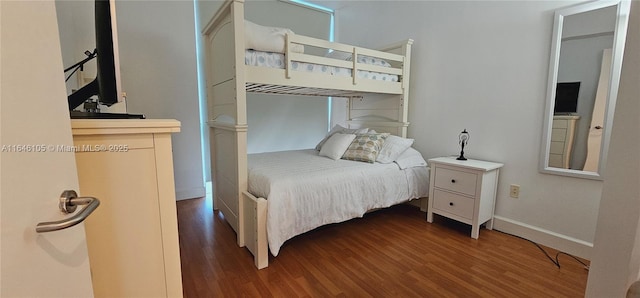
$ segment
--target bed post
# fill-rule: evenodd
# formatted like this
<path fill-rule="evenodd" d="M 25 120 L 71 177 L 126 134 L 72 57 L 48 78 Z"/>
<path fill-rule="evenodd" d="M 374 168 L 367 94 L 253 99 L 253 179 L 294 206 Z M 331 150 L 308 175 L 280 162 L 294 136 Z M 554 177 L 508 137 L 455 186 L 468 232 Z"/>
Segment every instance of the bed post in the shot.
<path fill-rule="evenodd" d="M 206 53 L 208 123 L 210 128 L 211 162 L 212 177 L 214 186 L 214 208 L 222 211 L 227 221 L 237 233 L 237 242 L 239 246 L 244 246 L 244 217 L 242 192 L 247 190 L 247 132 L 246 99 L 244 70 L 244 0 L 229 0 L 224 3 L 204 29 Z"/>
<path fill-rule="evenodd" d="M 267 199 L 262 198 L 258 198 L 247 192 L 243 192 L 244 211 L 245 217 L 244 231 L 246 248 L 254 255 L 254 264 L 258 269 L 262 269 L 268 267 L 268 243 L 266 229 Z"/>
<path fill-rule="evenodd" d="M 244 0 L 234 0 L 231 9 L 234 31 L 235 67 L 236 110 L 236 124 L 240 129 L 236 130 L 237 154 L 237 174 L 238 184 L 235 190 L 235 199 L 238 200 L 238 218 L 237 241 L 239 246 L 245 246 L 244 217 L 245 216 L 242 195 L 248 188 L 248 172 L 247 149 L 247 133 L 248 127 L 247 122 L 246 99 L 246 87 L 244 63 L 244 53 L 245 49 L 244 40 L 245 31 L 244 24 Z"/>
<path fill-rule="evenodd" d="M 401 131 L 401 136 L 407 138 L 407 129 L 409 124 L 408 119 L 409 88 L 410 74 L 410 64 L 411 50 L 413 42 L 413 39 L 408 39 L 402 46 L 401 52 L 405 60 L 403 64 L 402 87 L 404 91 L 402 95 L 400 112 L 399 119 L 403 124 Z"/>

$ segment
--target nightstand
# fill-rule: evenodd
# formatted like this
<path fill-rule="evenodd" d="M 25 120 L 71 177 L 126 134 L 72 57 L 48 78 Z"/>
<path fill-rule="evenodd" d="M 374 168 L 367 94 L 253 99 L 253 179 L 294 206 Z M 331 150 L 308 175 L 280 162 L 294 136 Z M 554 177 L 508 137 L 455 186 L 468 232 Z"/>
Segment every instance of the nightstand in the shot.
<path fill-rule="evenodd" d="M 469 159 L 465 161 L 458 160 L 454 157 L 441 157 L 427 160 L 431 170 L 427 217 L 428 222 L 433 222 L 433 213 L 438 214 L 472 226 L 471 237 L 478 240 L 480 225 L 486 222 L 486 228 L 490 230 L 493 228 L 493 218 L 499 170 L 504 165 L 500 163 Z"/>

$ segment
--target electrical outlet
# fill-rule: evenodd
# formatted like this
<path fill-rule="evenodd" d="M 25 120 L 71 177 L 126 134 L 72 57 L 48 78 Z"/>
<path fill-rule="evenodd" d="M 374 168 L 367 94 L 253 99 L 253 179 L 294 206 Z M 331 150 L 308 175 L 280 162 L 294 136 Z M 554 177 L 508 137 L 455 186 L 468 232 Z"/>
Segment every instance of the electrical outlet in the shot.
<path fill-rule="evenodd" d="M 512 184 L 510 186 L 510 197 L 514 198 L 518 198 L 519 197 L 520 189 L 520 185 Z"/>

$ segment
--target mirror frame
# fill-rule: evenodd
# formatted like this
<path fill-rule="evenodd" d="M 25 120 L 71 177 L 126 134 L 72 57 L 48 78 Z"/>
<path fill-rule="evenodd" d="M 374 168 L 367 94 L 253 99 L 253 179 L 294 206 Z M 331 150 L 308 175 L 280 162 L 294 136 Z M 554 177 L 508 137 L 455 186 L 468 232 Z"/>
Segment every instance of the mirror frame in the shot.
<path fill-rule="evenodd" d="M 613 120 L 622 64 L 623 53 L 625 44 L 630 7 L 630 1 L 612 0 L 600 0 L 585 3 L 558 10 L 555 13 L 550 56 L 550 61 L 544 119 L 544 123 L 539 170 L 543 173 L 598 180 L 603 180 L 604 175 Z M 601 150 L 597 172 L 588 172 L 580 170 L 559 168 L 548 166 L 550 150 L 556 88 L 564 18 L 572 15 L 617 5 L 617 12 L 612 51 L 611 75 L 609 79 L 609 90 L 607 98 L 604 121 L 604 128 L 602 138 Z"/>

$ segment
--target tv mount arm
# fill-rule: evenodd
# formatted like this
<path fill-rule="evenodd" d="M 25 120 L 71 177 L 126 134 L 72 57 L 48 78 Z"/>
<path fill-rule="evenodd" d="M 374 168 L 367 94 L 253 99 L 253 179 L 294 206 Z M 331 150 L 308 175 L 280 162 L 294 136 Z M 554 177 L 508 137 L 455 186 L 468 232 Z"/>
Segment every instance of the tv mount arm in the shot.
<path fill-rule="evenodd" d="M 98 81 L 95 79 L 88 84 L 80 88 L 68 96 L 68 100 L 69 110 L 73 110 L 93 95 L 97 94 L 97 90 L 99 90 Z M 69 67 L 64 70 L 65 73 L 73 69 L 73 72 L 66 78 L 65 82 L 79 69 L 83 68 L 84 64 L 93 59 L 97 56 L 97 48 L 93 52 L 85 51 L 86 58 L 79 62 Z"/>
<path fill-rule="evenodd" d="M 97 49 L 93 49 L 95 50 L 92 52 L 88 51 L 88 50 L 83 53 L 88 57 L 82 60 L 83 61 L 78 62 L 64 70 L 64 74 L 71 70 L 73 70 L 73 71 L 65 80 L 65 82 L 69 80 L 70 78 L 78 69 L 82 71 L 83 69 L 84 64 L 85 64 L 96 57 L 97 55 Z"/>

